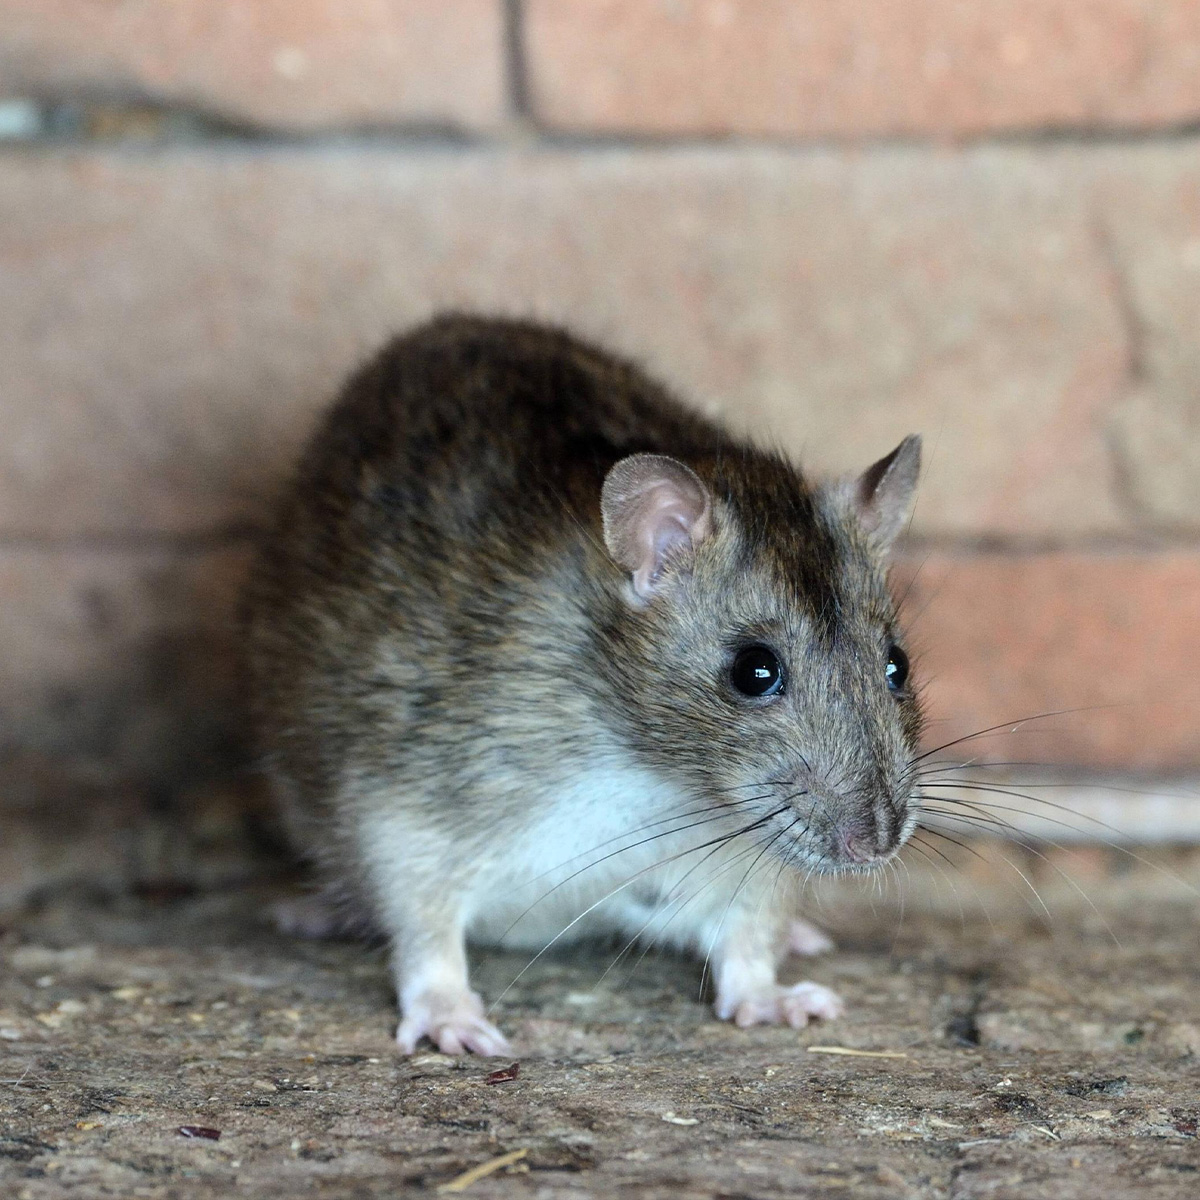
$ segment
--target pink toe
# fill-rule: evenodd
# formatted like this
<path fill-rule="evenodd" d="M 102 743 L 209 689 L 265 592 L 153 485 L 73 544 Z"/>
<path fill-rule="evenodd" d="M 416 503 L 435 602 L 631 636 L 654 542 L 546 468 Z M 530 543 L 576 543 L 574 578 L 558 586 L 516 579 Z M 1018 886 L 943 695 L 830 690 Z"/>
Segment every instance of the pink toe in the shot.
<path fill-rule="evenodd" d="M 809 1022 L 809 1013 L 801 1003 L 790 1002 L 786 1004 L 784 1009 L 787 1023 L 792 1029 L 803 1029 Z"/>
<path fill-rule="evenodd" d="M 835 1019 L 841 1016 L 845 1007 L 839 996 L 828 988 L 815 984 L 801 984 L 796 986 L 793 992 L 798 1002 L 807 1013 L 826 1019 Z"/>
<path fill-rule="evenodd" d="M 464 1053 L 464 1045 L 456 1030 L 448 1027 L 442 1027 L 437 1031 L 435 1040 L 441 1052 L 448 1055 L 458 1055 Z"/>
<path fill-rule="evenodd" d="M 471 1037 L 468 1041 L 469 1048 L 474 1052 L 484 1056 L 495 1057 L 511 1054 L 511 1050 L 507 1042 L 501 1036 L 484 1033 L 480 1033 Z"/>

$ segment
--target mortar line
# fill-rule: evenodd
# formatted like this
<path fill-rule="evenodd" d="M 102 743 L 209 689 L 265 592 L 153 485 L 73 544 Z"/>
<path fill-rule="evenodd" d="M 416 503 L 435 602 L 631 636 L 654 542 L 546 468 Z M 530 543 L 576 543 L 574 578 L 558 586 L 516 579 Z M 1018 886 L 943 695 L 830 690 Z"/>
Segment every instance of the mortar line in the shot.
<path fill-rule="evenodd" d="M 9 100 L 32 99 L 42 111 L 42 134 L 0 140 L 0 152 L 38 147 L 143 145 L 195 147 L 245 144 L 260 148 L 343 147 L 399 150 L 431 145 L 448 149 L 505 148 L 528 145 L 587 154 L 615 151 L 651 153 L 671 149 L 772 150 L 781 154 L 866 153 L 899 150 L 939 152 L 963 152 L 990 148 L 1079 150 L 1195 142 L 1200 136 L 1200 118 L 1147 127 L 1103 127 L 1072 125 L 959 133 L 935 132 L 790 135 L 765 133 L 646 132 L 554 129 L 532 118 L 520 0 L 506 0 L 505 56 L 508 99 L 517 119 L 517 128 L 494 133 L 435 123 L 337 126 L 313 130 L 288 130 L 238 121 L 201 108 L 157 103 L 132 97 L 119 102 L 85 97 L 13 97 Z M 95 136 L 70 128 L 86 122 L 88 111 L 120 116 L 153 115 L 164 121 L 192 126 L 187 132 L 170 132 L 164 137 Z"/>
<path fill-rule="evenodd" d="M 508 100 L 513 117 L 525 128 L 532 130 L 533 126 L 530 102 L 528 64 L 525 40 L 526 28 L 523 0 L 504 0 L 504 66 L 506 77 Z"/>

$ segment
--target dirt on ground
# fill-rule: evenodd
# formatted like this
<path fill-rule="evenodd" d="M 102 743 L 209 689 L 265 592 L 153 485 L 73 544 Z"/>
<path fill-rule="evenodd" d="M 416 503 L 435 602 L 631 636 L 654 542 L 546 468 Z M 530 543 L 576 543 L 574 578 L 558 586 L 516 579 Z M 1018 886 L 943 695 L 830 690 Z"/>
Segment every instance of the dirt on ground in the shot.
<path fill-rule="evenodd" d="M 1050 912 L 1005 902 L 900 907 L 864 894 L 825 909 L 839 949 L 790 972 L 835 986 L 849 1003 L 845 1019 L 797 1031 L 722 1025 L 700 999 L 700 965 L 657 954 L 621 958 L 602 946 L 548 955 L 528 967 L 521 955 L 476 954 L 474 976 L 516 1048 L 514 1062 L 395 1052 L 393 999 L 382 953 L 358 944 L 297 942 L 273 932 L 267 915 L 274 889 L 102 900 L 59 897 L 8 921 L 0 942 L 0 1196 L 29 1200 L 69 1197 L 367 1197 L 465 1191 L 474 1196 L 935 1197 L 1004 1199 L 1200 1196 L 1200 911 L 1195 898 L 1136 871 L 1117 884 L 1102 876 L 1087 883 L 1088 903 L 1048 900 Z"/>

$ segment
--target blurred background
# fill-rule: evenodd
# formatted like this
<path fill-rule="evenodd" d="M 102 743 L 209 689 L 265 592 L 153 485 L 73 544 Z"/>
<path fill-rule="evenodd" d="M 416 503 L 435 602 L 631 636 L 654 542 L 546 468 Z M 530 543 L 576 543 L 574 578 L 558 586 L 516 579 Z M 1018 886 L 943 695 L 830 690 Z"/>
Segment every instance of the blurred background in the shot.
<path fill-rule="evenodd" d="M 1193 0 L 160 0 L 0 0 L 0 908 L 67 886 L 168 891 L 241 879 L 271 859 L 273 832 L 247 761 L 233 608 L 256 530 L 303 437 L 341 378 L 393 332 L 447 306 L 549 317 L 636 357 L 695 405 L 823 472 L 865 467 L 912 430 L 926 435 L 927 467 L 914 528 L 897 568 L 929 691 L 932 744 L 1007 722 L 951 753 L 1031 766 L 998 771 L 1054 785 L 1051 837 L 1107 839 L 1096 817 L 1138 841 L 1200 841 L 1200 106 L 1200 6 Z"/>

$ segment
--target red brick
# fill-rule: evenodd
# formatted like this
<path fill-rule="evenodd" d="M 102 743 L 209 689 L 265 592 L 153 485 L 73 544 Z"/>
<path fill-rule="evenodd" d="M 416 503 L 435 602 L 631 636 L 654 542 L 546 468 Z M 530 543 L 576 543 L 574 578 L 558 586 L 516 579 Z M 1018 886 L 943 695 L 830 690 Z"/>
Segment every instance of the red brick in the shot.
<path fill-rule="evenodd" d="M 1131 506 L 1146 523 L 1170 530 L 1200 530 L 1200 208 L 1200 179 L 1195 152 L 1182 158 L 1162 145 L 1139 148 L 1135 160 L 1117 148 L 1106 151 L 1095 163 L 1097 208 L 1103 215 L 1116 269 L 1123 281 L 1127 307 L 1136 317 L 1132 350 L 1136 385 L 1114 414 L 1112 438 L 1118 466 Z"/>
<path fill-rule="evenodd" d="M 1195 646 L 1200 623 L 1200 554 L 1165 551 L 1159 554 L 1088 555 L 1067 553 L 993 557 L 938 554 L 908 560 L 908 573 L 923 561 L 905 603 L 934 721 L 928 740 L 931 746 L 1005 722 L 1007 728 L 947 750 L 946 757 L 1081 764 L 1147 771 L 1195 768 L 1200 762 L 1200 684 L 1195 668 Z M 1023 719 L 1067 709 L 1080 710 L 1016 727 Z"/>
<path fill-rule="evenodd" d="M 530 93 L 537 118 L 554 128 L 611 132 L 720 134 L 734 132 L 806 137 L 902 134 L 963 135 L 998 130 L 1055 127 L 1154 127 L 1195 120 L 1200 114 L 1200 6 L 1192 0 L 920 0 L 841 0 L 527 0 L 525 20 Z"/>
<path fill-rule="evenodd" d="M 477 127 L 495 125 L 506 114 L 503 0 L 149 0 L 116 3 L 94 0 L 0 0 L 0 91 L 49 97 L 126 97 L 194 108 L 234 121 L 292 129 L 421 123 Z"/>
<path fill-rule="evenodd" d="M 1131 360 L 1118 285 L 1096 230 L 1088 158 L 1000 148 L 952 154 L 900 149 L 859 156 L 753 150 L 393 153 L 363 149 L 326 152 L 173 151 L 139 155 L 87 152 L 11 157 L 0 176 L 0 390 L 5 402 L 5 437 L 0 440 L 0 532 L 29 537 L 88 532 L 198 532 L 257 520 L 313 417 L 341 376 L 391 332 L 447 305 L 552 316 L 642 358 L 696 403 L 826 469 L 860 468 L 915 429 L 930 439 L 917 527 L 927 533 L 1051 537 L 1126 530 L 1109 450 L 1111 411 L 1127 389 Z M 1181 175 L 1200 180 L 1194 147 L 1183 146 Z M 1128 159 L 1126 185 L 1136 191 L 1140 161 Z"/>

